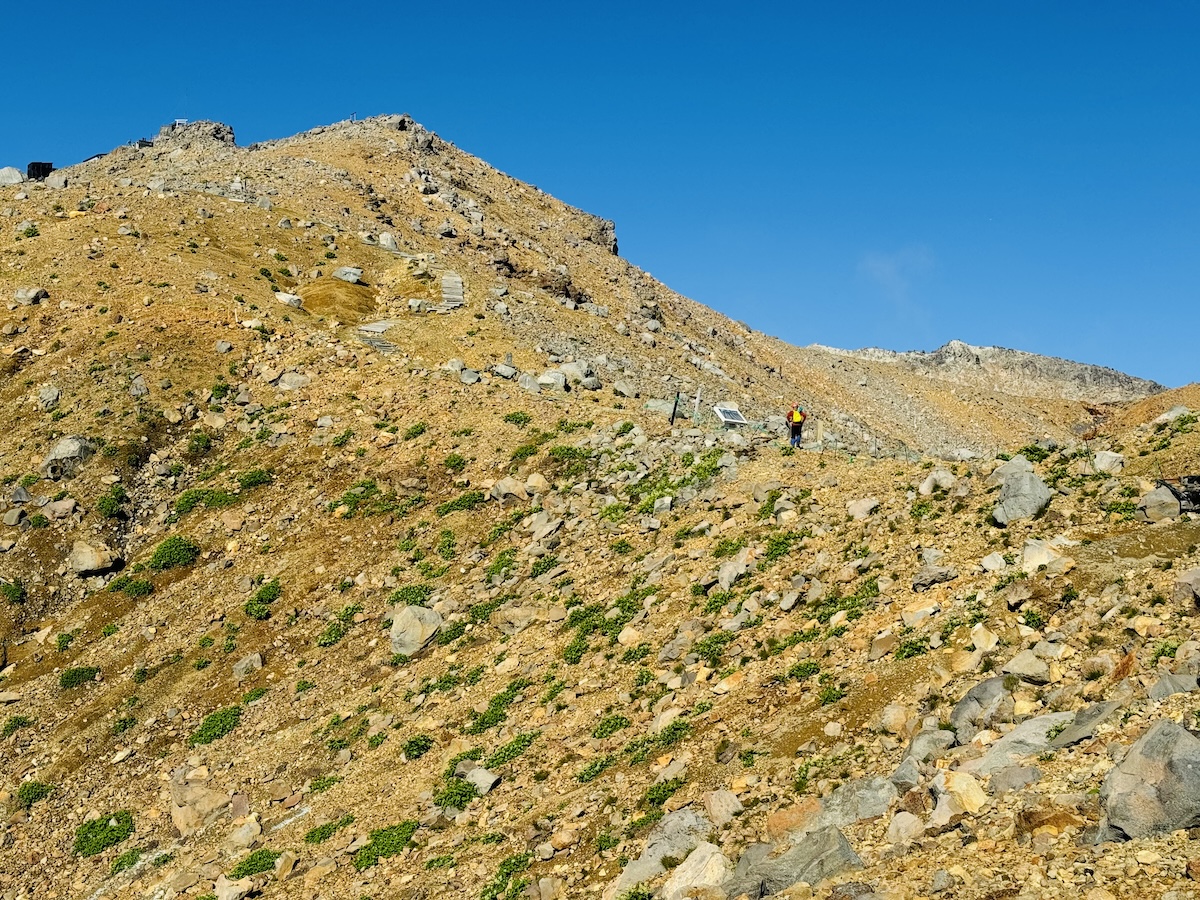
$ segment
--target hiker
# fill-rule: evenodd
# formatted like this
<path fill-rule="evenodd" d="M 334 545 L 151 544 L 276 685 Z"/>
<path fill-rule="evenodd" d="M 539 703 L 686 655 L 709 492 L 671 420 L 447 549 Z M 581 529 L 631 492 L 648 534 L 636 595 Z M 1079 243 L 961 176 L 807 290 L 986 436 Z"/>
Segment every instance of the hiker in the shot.
<path fill-rule="evenodd" d="M 802 439 L 802 431 L 804 422 L 806 419 L 806 414 L 803 409 L 798 404 L 794 404 L 786 417 L 789 428 L 790 438 L 790 446 L 794 448 L 800 446 Z"/>

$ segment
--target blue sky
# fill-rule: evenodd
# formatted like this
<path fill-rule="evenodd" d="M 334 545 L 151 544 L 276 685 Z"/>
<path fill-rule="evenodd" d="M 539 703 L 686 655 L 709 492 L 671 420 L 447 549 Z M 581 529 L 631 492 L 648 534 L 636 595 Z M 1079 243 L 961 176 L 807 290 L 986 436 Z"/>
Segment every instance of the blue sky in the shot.
<path fill-rule="evenodd" d="M 54 56 L 33 63 L 0 118 L 0 166 L 46 158 L 61 166 L 153 132 L 174 117 L 219 119 L 232 125 L 243 145 L 351 116 L 406 111 L 453 143 L 581 208 L 615 219 L 622 254 L 684 294 L 791 342 L 931 350 L 953 337 L 1098 363 L 1173 385 L 1198 380 L 1195 349 L 1175 342 L 1196 325 L 1200 284 L 1200 4 L 1189 2 L 769 3 L 449 4 L 216 3 L 122 5 L 64 2 L 52 14 Z"/>

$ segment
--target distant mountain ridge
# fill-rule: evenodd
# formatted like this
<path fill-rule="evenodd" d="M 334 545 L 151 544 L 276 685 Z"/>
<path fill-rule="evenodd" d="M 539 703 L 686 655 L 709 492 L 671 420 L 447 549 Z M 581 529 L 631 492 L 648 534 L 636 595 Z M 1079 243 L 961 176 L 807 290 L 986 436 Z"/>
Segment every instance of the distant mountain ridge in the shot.
<path fill-rule="evenodd" d="M 945 380 L 1020 396 L 1067 399 L 1106 403 L 1134 401 L 1165 391 L 1166 387 L 1151 380 L 1135 377 L 1111 368 L 995 346 L 981 347 L 958 340 L 952 340 L 933 351 L 894 351 L 878 348 L 846 350 L 815 344 L 809 348 L 831 354 L 900 365 Z"/>

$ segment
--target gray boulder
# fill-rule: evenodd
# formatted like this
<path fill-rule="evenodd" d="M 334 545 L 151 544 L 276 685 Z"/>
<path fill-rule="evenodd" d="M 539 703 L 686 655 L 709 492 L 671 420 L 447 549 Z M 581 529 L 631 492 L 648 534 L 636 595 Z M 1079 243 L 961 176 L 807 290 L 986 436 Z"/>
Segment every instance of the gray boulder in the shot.
<path fill-rule="evenodd" d="M 1151 491 L 1140 499 L 1136 511 L 1136 517 L 1139 521 L 1150 522 L 1157 522 L 1178 517 L 1181 511 L 1179 501 L 1167 487 L 1158 487 Z"/>
<path fill-rule="evenodd" d="M 781 855 L 771 858 L 774 844 L 758 843 L 749 846 L 739 860 L 732 877 L 721 886 L 728 897 L 736 897 L 744 893 L 751 897 L 760 898 L 779 892 L 799 882 L 812 884 L 846 871 L 862 867 L 862 862 L 838 829 L 831 827 L 806 835 L 803 840 Z"/>
<path fill-rule="evenodd" d="M 1200 685 L 1200 680 L 1196 675 L 1174 674 L 1167 674 L 1157 680 L 1148 690 L 1148 697 L 1152 700 L 1161 700 L 1178 693 L 1188 693 L 1196 691 Z"/>
<path fill-rule="evenodd" d="M 433 610 L 418 606 L 405 606 L 396 613 L 393 619 L 390 633 L 392 652 L 410 657 L 426 646 L 438 632 L 443 622 L 441 615 Z"/>
<path fill-rule="evenodd" d="M 950 715 L 950 723 L 960 744 L 966 744 L 980 731 L 997 723 L 1011 721 L 1014 711 L 1014 703 L 1011 691 L 1005 687 L 1005 677 L 998 676 L 987 679 L 972 687 L 954 707 Z"/>
<path fill-rule="evenodd" d="M 788 835 L 793 841 L 801 835 L 831 827 L 837 828 L 884 815 L 898 796 L 897 788 L 891 780 L 881 777 L 854 779 L 842 785 L 821 801 L 821 811 L 810 818 L 798 829 Z"/>
<path fill-rule="evenodd" d="M 1018 520 L 1033 517 L 1039 513 L 1049 504 L 1052 494 L 1049 488 L 1034 472 L 1018 472 L 1006 478 L 1001 487 L 998 504 L 992 516 L 996 523 L 1003 526 Z"/>
<path fill-rule="evenodd" d="M 1051 748 L 1053 736 L 1057 736 L 1061 726 L 1069 726 L 1075 718 L 1074 712 L 1048 714 L 1024 721 L 989 747 L 983 757 L 964 764 L 961 769 L 979 775 L 989 775 L 1019 763 L 1024 758 L 1041 753 Z"/>
<path fill-rule="evenodd" d="M 903 755 L 903 760 L 912 759 L 918 762 L 923 763 L 938 758 L 955 743 L 956 737 L 954 732 L 939 728 L 923 730 L 914 735 Z"/>
<path fill-rule="evenodd" d="M 35 287 L 25 287 L 14 290 L 14 299 L 18 304 L 27 306 L 39 304 L 41 301 L 49 298 L 49 294 L 43 288 Z"/>
<path fill-rule="evenodd" d="M 26 179 L 19 169 L 9 166 L 0 169 L 0 185 L 14 185 L 23 183 Z"/>
<path fill-rule="evenodd" d="M 1010 460 L 997 467 L 986 479 L 986 486 L 991 487 L 1003 484 L 1008 478 L 1018 474 L 1033 472 L 1033 466 L 1027 458 L 1022 455 L 1017 455 Z"/>
<path fill-rule="evenodd" d="M 1200 568 L 1195 568 L 1184 572 L 1178 576 L 1174 590 L 1174 600 L 1190 605 L 1200 605 Z"/>
<path fill-rule="evenodd" d="M 332 277 L 345 281 L 352 284 L 357 284 L 361 283 L 363 273 L 363 269 L 357 267 L 343 266 L 334 270 Z"/>
<path fill-rule="evenodd" d="M 1092 704 L 1077 711 L 1073 721 L 1052 740 L 1051 746 L 1056 749 L 1067 747 L 1091 737 L 1097 726 L 1117 712 L 1122 707 L 1118 701 L 1105 701 Z"/>
<path fill-rule="evenodd" d="M 65 436 L 57 442 L 44 459 L 39 468 L 45 476 L 54 480 L 73 476 L 87 459 L 95 452 L 95 447 L 88 439 L 81 436 Z"/>
<path fill-rule="evenodd" d="M 1101 788 L 1100 797 L 1105 813 L 1097 840 L 1128 840 L 1200 825 L 1200 740 L 1182 727 L 1169 720 L 1162 720 L 1153 725 L 1130 749 L 1120 764 L 1110 771 Z"/>
<path fill-rule="evenodd" d="M 685 859 L 694 848 L 712 832 L 712 824 L 707 818 L 687 807 L 667 814 L 650 832 L 645 850 L 637 859 L 630 862 L 605 892 L 605 896 L 617 897 L 641 883 L 652 879 L 666 871 L 661 861 L 665 856 L 680 860 Z"/>
<path fill-rule="evenodd" d="M 378 245 L 383 249 L 393 253 L 400 253 L 400 248 L 395 238 L 391 233 L 386 232 L 379 234 Z"/>
<path fill-rule="evenodd" d="M 61 400 L 61 393 L 60 389 L 52 385 L 45 385 L 38 390 L 38 404 L 40 409 L 47 412 L 56 408 Z"/>
<path fill-rule="evenodd" d="M 1094 466 L 1097 472 L 1116 475 L 1120 473 L 1124 468 L 1126 464 L 1126 459 L 1122 454 L 1111 451 L 1098 451 L 1094 458 Z"/>
<path fill-rule="evenodd" d="M 958 572 L 955 568 L 932 565 L 924 565 L 914 577 L 912 584 L 913 592 L 923 592 L 938 584 L 950 581 L 958 577 Z"/>

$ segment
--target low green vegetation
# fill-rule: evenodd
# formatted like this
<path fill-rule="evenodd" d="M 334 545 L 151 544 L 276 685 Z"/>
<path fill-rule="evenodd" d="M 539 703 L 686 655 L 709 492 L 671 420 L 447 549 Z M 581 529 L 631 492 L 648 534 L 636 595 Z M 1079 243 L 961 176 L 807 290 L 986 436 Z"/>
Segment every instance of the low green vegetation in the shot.
<path fill-rule="evenodd" d="M 217 711 L 206 717 L 198 728 L 189 739 L 189 744 L 193 746 L 209 744 L 227 735 L 239 724 L 242 712 L 242 706 L 231 706 Z"/>
<path fill-rule="evenodd" d="M 201 549 L 199 545 L 187 538 L 180 536 L 171 536 L 160 543 L 155 549 L 148 564 L 149 568 L 155 571 L 162 571 L 189 566 L 198 559 Z"/>
<path fill-rule="evenodd" d="M 133 819 L 129 811 L 121 810 L 84 822 L 75 830 L 74 853 L 82 857 L 89 857 L 100 853 L 126 840 L 134 831 Z"/>
<path fill-rule="evenodd" d="M 278 858 L 282 855 L 282 851 L 274 851 L 267 848 L 261 848 L 253 851 L 241 860 L 229 873 L 229 879 L 236 880 L 272 870 Z"/>
<path fill-rule="evenodd" d="M 62 688 L 69 689 L 93 682 L 100 671 L 97 667 L 74 667 L 64 670 L 60 675 L 59 683 Z"/>
<path fill-rule="evenodd" d="M 396 856 L 407 847 L 419 826 L 417 820 L 408 820 L 401 823 L 371 832 L 369 843 L 354 854 L 353 863 L 357 871 L 362 871 L 376 864 L 380 859 Z"/>

